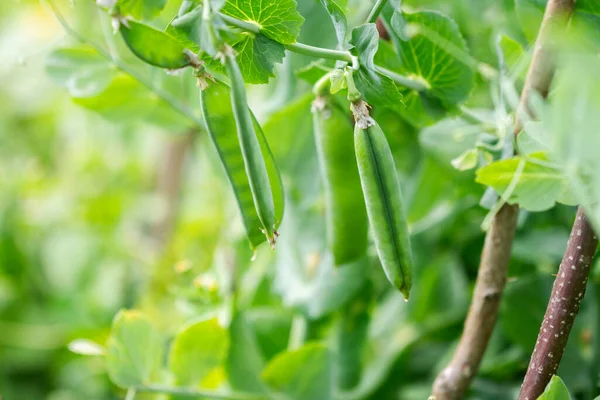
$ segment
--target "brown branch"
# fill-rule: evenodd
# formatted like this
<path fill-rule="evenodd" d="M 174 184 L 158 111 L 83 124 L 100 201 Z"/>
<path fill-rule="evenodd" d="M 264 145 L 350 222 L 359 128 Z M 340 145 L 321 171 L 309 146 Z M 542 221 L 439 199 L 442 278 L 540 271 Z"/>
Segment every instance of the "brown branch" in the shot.
<path fill-rule="evenodd" d="M 556 277 L 550 299 L 524 381 L 518 399 L 523 400 L 535 400 L 541 395 L 551 378 L 557 371 L 567 343 L 569 335 L 581 304 L 590 272 L 590 267 L 598 245 L 598 239 L 595 234 L 581 207 L 579 207 L 577 214 L 565 252 Z"/>
<path fill-rule="evenodd" d="M 465 323 L 462 336 L 456 351 L 448 366 L 440 372 L 434 383 L 431 399 L 438 400 L 449 400 L 462 399 L 477 372 L 495 324 L 506 278 L 513 238 L 516 228 L 517 206 L 504 205 L 494 218 L 485 240 L 472 302 Z M 549 0 L 536 45 L 534 55 L 525 82 L 513 131 L 515 136 L 519 134 L 523 126 L 525 113 L 531 114 L 527 106 L 533 92 L 546 97 L 550 88 L 555 68 L 552 46 L 552 36 L 557 26 L 563 26 L 573 10 L 574 0 Z"/>
<path fill-rule="evenodd" d="M 515 234 L 518 211 L 518 206 L 504 205 L 495 216 L 487 233 L 484 246 L 472 301 L 459 344 L 452 360 L 446 368 L 439 374 L 434 383 L 432 398 L 438 400 L 461 399 L 477 372 L 496 321 L 502 294 L 505 284 L 513 239 Z"/>

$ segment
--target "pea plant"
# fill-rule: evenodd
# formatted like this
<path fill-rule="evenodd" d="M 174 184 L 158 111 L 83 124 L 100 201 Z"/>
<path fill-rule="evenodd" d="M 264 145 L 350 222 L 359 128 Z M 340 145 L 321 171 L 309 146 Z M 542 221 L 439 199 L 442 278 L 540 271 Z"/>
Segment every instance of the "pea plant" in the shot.
<path fill-rule="evenodd" d="M 394 398 L 462 399 L 480 389 L 472 386 L 490 350 L 508 276 L 516 229 L 557 204 L 580 207 L 550 297 L 540 299 L 548 306 L 532 351 L 529 367 L 517 370 L 524 379 L 518 399 L 571 399 L 558 369 L 585 292 L 598 242 L 594 229 L 600 228 L 598 138 L 600 5 L 592 0 L 516 1 L 520 39 L 497 33 L 487 63 L 472 54 L 461 28 L 448 14 L 408 6 L 397 0 L 367 2 L 332 0 L 184 0 L 174 6 L 165 0 L 77 0 L 74 7 L 86 7 L 99 23 L 94 26 L 72 26 L 55 0 L 46 0 L 54 14 L 76 45 L 54 49 L 46 63 L 49 77 L 68 90 L 75 103 L 119 122 L 136 119 L 173 132 L 193 132 L 220 165 L 236 207 L 236 218 L 225 231 L 243 227 L 244 245 L 236 245 L 231 233 L 225 236 L 234 250 L 233 261 L 222 264 L 218 284 L 207 278 L 196 283 L 211 295 L 201 313 L 194 307 L 172 327 L 142 307 L 117 314 L 105 346 L 78 340 L 71 345 L 75 352 L 103 355 L 110 380 L 130 399 L 153 392 L 178 398 L 319 400 L 384 398 L 381 392 L 411 345 L 453 327 L 462 332 L 457 346 L 448 349 L 424 390 Z M 443 227 L 451 197 L 454 212 L 466 216 L 472 208 L 486 210 L 477 222 L 486 232 L 472 297 L 461 273 L 444 274 L 450 261 L 436 253 L 443 247 Z M 295 313 L 291 321 L 251 321 L 249 309 L 263 296 L 273 303 L 272 293 Z M 269 324 L 281 324 L 280 334 L 290 338 L 287 347 L 273 345 L 261 334 Z M 436 300 L 443 314 L 425 310 Z M 487 393 L 476 398 L 514 398 Z M 590 396 L 597 394 L 598 369 Z M 429 155 L 420 161 L 419 147 Z M 437 259 L 434 269 L 422 267 Z"/>

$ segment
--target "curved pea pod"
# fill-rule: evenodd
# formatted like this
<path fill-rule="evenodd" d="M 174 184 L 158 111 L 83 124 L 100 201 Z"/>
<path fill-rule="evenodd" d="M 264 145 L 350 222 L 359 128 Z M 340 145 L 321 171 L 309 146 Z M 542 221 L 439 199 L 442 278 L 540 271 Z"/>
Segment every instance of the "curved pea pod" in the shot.
<path fill-rule="evenodd" d="M 238 137 L 245 168 L 257 213 L 263 227 L 263 232 L 273 248 L 278 234 L 275 228 L 275 218 L 274 203 L 269 176 L 264 158 L 257 135 L 255 121 L 248 107 L 245 84 L 237 60 L 233 54 L 227 54 L 225 62 L 226 69 L 231 82 L 231 102 L 236 124 Z"/>
<path fill-rule="evenodd" d="M 385 273 L 390 282 L 401 291 L 406 299 L 408 299 L 412 281 L 412 252 L 399 181 L 392 154 L 384 134 L 379 126 L 374 121 L 372 126 L 364 129 L 356 125 L 355 130 L 355 149 L 367 211 L 379 258 Z"/>
<path fill-rule="evenodd" d="M 326 207 L 327 239 L 336 266 L 350 263 L 364 257 L 367 251 L 368 243 L 368 223 L 364 200 L 361 194 L 361 184 L 356 159 L 354 155 L 353 132 L 350 116 L 334 104 L 331 98 L 320 97 L 315 101 L 314 114 L 314 128 L 318 157 L 324 183 Z"/>
<path fill-rule="evenodd" d="M 147 63 L 161 68 L 170 69 L 178 69 L 183 68 L 191 64 L 189 56 L 187 54 L 185 47 L 172 37 L 165 33 L 149 26 L 129 19 L 127 22 L 120 25 L 119 30 L 126 44 L 135 55 L 143 61 Z"/>
<path fill-rule="evenodd" d="M 217 82 L 201 92 L 201 102 L 202 112 L 208 133 L 215 147 L 233 190 L 251 248 L 255 249 L 268 238 L 261 231 L 266 229 L 259 217 L 246 171 L 239 140 L 236 131 L 236 123 L 233 111 L 229 86 L 221 82 Z M 257 137 L 264 159 L 272 191 L 272 195 L 275 211 L 276 227 L 283 217 L 284 205 L 284 195 L 280 175 L 264 134 L 255 119 L 253 118 L 254 126 Z"/>

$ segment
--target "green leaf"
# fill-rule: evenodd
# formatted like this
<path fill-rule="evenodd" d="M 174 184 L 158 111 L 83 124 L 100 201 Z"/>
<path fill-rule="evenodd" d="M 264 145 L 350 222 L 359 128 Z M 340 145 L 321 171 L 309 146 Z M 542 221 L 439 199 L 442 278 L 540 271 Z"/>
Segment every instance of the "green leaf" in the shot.
<path fill-rule="evenodd" d="M 471 149 L 467 150 L 458 157 L 452 160 L 452 166 L 456 169 L 460 171 L 466 171 L 472 169 L 476 167 L 478 162 L 479 152 L 477 149 Z"/>
<path fill-rule="evenodd" d="M 560 377 L 556 375 L 554 375 L 551 380 L 548 384 L 543 394 L 537 400 L 570 400 L 571 398 L 568 390 L 566 386 Z"/>
<path fill-rule="evenodd" d="M 140 20 L 150 20 L 158 16 L 167 3 L 167 0 L 118 0 L 117 4 L 122 15 L 131 17 Z"/>
<path fill-rule="evenodd" d="M 245 34 L 243 39 L 234 45 L 234 48 L 238 54 L 237 57 L 245 82 L 252 84 L 259 84 L 268 83 L 269 79 L 275 76 L 274 69 L 276 63 L 281 63 L 285 55 L 285 48 L 282 44 L 268 38 L 260 34 L 259 35 Z"/>
<path fill-rule="evenodd" d="M 171 346 L 169 357 L 169 368 L 174 374 L 179 385 L 197 386 L 208 376 L 224 365 L 230 345 L 230 340 L 226 329 L 221 327 L 217 318 L 213 318 L 189 324 L 178 333 Z"/>
<path fill-rule="evenodd" d="M 185 47 L 178 41 L 174 38 L 163 32 L 155 29 L 147 25 L 133 21 L 128 21 L 127 25 L 121 23 L 120 32 L 126 44 L 135 55 L 146 63 L 162 68 L 173 69 L 178 69 L 190 65 L 190 60 L 188 56 L 185 52 Z"/>
<path fill-rule="evenodd" d="M 89 46 L 81 45 L 83 46 L 73 47 L 59 48 L 52 51 L 46 61 L 46 70 L 51 79 L 58 85 L 67 89 L 72 97 L 79 98 L 91 97 L 97 95 L 105 90 L 110 84 L 117 72 L 110 62 Z"/>
<path fill-rule="evenodd" d="M 242 314 L 237 314 L 233 319 L 229 328 L 231 343 L 227 360 L 226 368 L 230 384 L 235 389 L 251 392 L 257 392 L 261 393 L 265 392 L 265 388 L 261 380 L 260 373 L 263 370 L 265 363 L 259 347 L 254 333 L 246 321 L 246 317 Z"/>
<path fill-rule="evenodd" d="M 277 264 L 274 286 L 274 290 L 282 297 L 284 303 L 290 307 L 294 306 L 299 308 L 311 318 L 319 318 L 337 309 L 352 299 L 364 286 L 368 271 L 369 262 L 367 257 L 352 263 L 341 265 L 335 268 L 332 255 L 325 252 L 325 228 L 323 215 L 314 211 L 302 211 L 292 207 L 292 211 L 286 214 L 286 222 L 282 227 L 281 236 L 278 243 Z M 287 208 L 295 206 L 291 203 Z"/>
<path fill-rule="evenodd" d="M 436 119 L 443 115 L 442 110 L 453 109 L 468 98 L 474 83 L 474 73 L 463 58 L 468 56 L 468 50 L 465 42 L 455 22 L 450 18 L 435 12 L 420 12 L 411 14 L 406 13 L 400 23 L 393 27 L 398 36 L 395 41 L 402 66 L 398 72 L 414 79 L 421 80 L 429 88 L 425 93 L 407 89 L 401 89 L 407 108 L 403 110 L 402 114 L 419 124 L 427 120 L 426 116 L 420 117 L 424 113 Z"/>
<path fill-rule="evenodd" d="M 518 204 L 523 208 L 529 211 L 543 211 L 553 207 L 556 202 L 571 205 L 577 204 L 573 199 L 568 179 L 559 169 L 547 165 L 547 158 L 542 154 L 532 155 L 528 162 L 519 157 L 500 161 L 491 164 L 478 170 L 476 182 L 493 187 L 497 192 L 502 193 L 511 185 L 513 178 L 517 179 L 513 192 L 508 200 L 509 204 Z M 521 173 L 515 178 L 517 171 L 522 168 Z"/>
<path fill-rule="evenodd" d="M 501 48 L 504 67 L 508 71 L 514 71 L 517 67 L 521 68 L 517 71 L 520 78 L 525 78 L 527 70 L 526 66 L 530 64 L 531 55 L 525 51 L 520 43 L 506 35 L 501 35 L 498 40 L 498 46 Z"/>
<path fill-rule="evenodd" d="M 278 355 L 267 365 L 262 374 L 264 381 L 276 392 L 284 395 L 291 400 L 333 400 L 332 361 L 331 356 L 328 350 L 323 344 L 307 344 L 295 351 L 288 351 Z"/>
<path fill-rule="evenodd" d="M 189 128 L 189 122 L 183 119 L 180 114 L 176 112 L 152 92 L 128 75 L 118 74 L 104 91 L 92 97 L 74 98 L 74 103 L 98 113 L 108 120 L 120 123 L 150 122 L 174 131 L 181 131 Z"/>
<path fill-rule="evenodd" d="M 424 151 L 432 155 L 443 164 L 449 166 L 451 162 L 465 152 L 475 147 L 478 140 L 484 132 L 480 127 L 472 125 L 460 118 L 445 119 L 433 125 L 422 130 L 419 136 L 419 139 Z"/>
<path fill-rule="evenodd" d="M 330 16 L 334 26 L 338 43 L 338 48 L 343 48 L 345 44 L 347 35 L 348 25 L 345 13 L 343 9 L 333 0 L 319 0 L 323 6 L 327 11 Z"/>
<path fill-rule="evenodd" d="M 120 387 L 124 388 L 151 383 L 152 379 L 160 369 L 163 356 L 163 342 L 160 335 L 146 318 L 139 311 L 127 311 L 123 310 L 116 315 L 106 347 L 106 360 L 107 370 L 111 380 Z"/>
<path fill-rule="evenodd" d="M 230 90 L 228 86 L 220 82 L 212 85 L 201 93 L 203 114 L 208 131 L 212 141 L 216 148 L 235 195 L 245 229 L 252 248 L 256 248 L 267 239 L 261 231 L 262 224 L 258 216 L 254 203 L 248 178 L 246 174 L 240 146 L 236 132 L 236 124 L 231 104 Z M 281 180 L 273 155 L 259 124 L 254 119 L 257 138 L 264 157 L 271 188 L 275 210 L 275 218 L 277 226 L 282 222 L 284 210 L 284 195 Z"/>
<path fill-rule="evenodd" d="M 354 73 L 354 79 L 357 87 L 364 96 L 367 102 L 373 105 L 379 105 L 384 107 L 393 108 L 402 107 L 402 96 L 392 79 L 376 71 L 374 62 L 375 54 L 377 53 L 379 42 L 379 35 L 375 24 L 365 24 L 353 29 L 350 42 L 354 47 L 353 52 L 359 57 L 360 63 L 360 67 L 358 71 Z"/>
<path fill-rule="evenodd" d="M 259 28 L 261 33 L 274 41 L 284 44 L 294 43 L 300 32 L 300 28 L 304 19 L 298 12 L 296 8 L 298 4 L 293 0 L 227 0 L 221 11 L 225 14 L 243 21 L 256 24 Z"/>

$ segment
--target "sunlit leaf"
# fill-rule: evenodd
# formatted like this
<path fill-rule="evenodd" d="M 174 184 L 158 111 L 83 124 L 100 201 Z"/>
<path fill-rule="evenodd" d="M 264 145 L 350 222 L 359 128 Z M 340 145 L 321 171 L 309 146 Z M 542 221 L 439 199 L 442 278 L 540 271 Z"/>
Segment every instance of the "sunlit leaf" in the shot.
<path fill-rule="evenodd" d="M 106 362 L 108 373 L 112 381 L 123 388 L 147 384 L 151 382 L 153 376 L 157 374 L 162 362 L 163 352 L 163 342 L 161 337 L 152 325 L 139 311 L 122 311 L 114 318 L 112 329 L 106 347 Z"/>
<path fill-rule="evenodd" d="M 519 204 L 522 208 L 532 211 L 541 211 L 546 210 L 554 206 L 556 202 L 573 205 L 577 202 L 573 200 L 568 178 L 556 167 L 548 166 L 546 156 L 538 154 L 535 158 L 533 156 L 527 161 L 518 157 L 493 163 L 477 171 L 477 182 L 493 187 L 497 192 L 503 193 L 515 179 L 516 184 L 508 201 L 511 204 Z"/>
<path fill-rule="evenodd" d="M 244 21 L 256 24 L 260 29 L 261 33 L 272 40 L 283 44 L 294 43 L 300 31 L 300 28 L 304 20 L 302 16 L 296 11 L 297 4 L 295 0 L 227 0 L 221 11 L 225 14 Z"/>
<path fill-rule="evenodd" d="M 554 375 L 549 383 L 546 388 L 544 392 L 537 400 L 570 400 L 571 398 L 568 390 L 561 378 L 556 375 Z"/>
<path fill-rule="evenodd" d="M 51 52 L 46 62 L 46 70 L 51 79 L 57 84 L 67 89 L 72 97 L 79 98 L 91 97 L 99 94 L 107 88 L 116 74 L 116 70 L 111 63 L 92 48 L 88 46 L 58 48 Z"/>
<path fill-rule="evenodd" d="M 118 0 L 117 3 L 120 12 L 125 16 L 130 16 L 136 19 L 144 19 L 149 20 L 155 18 L 160 13 L 167 3 L 167 0 Z"/>
<path fill-rule="evenodd" d="M 277 356 L 267 365 L 262 374 L 264 381 L 276 392 L 284 395 L 291 400 L 333 400 L 332 361 L 328 350 L 323 344 L 307 344 L 298 350 L 285 352 Z"/>
<path fill-rule="evenodd" d="M 229 336 L 226 329 L 221 326 L 217 318 L 213 318 L 190 324 L 178 333 L 171 346 L 169 357 L 169 367 L 181 385 L 198 385 L 208 376 L 225 363 L 230 343 Z"/>

